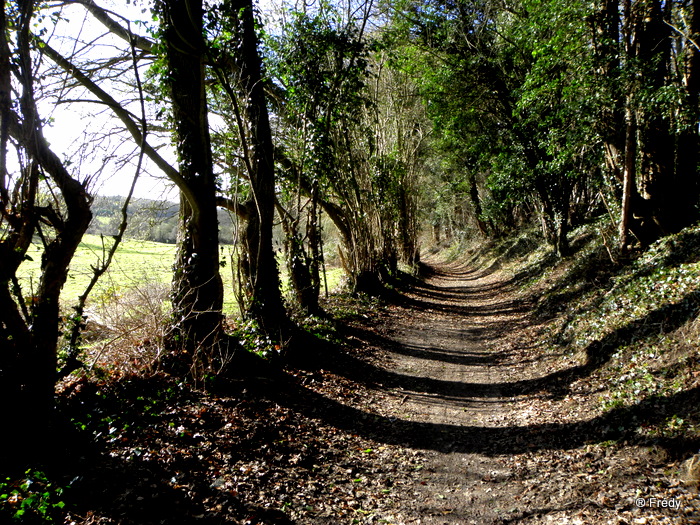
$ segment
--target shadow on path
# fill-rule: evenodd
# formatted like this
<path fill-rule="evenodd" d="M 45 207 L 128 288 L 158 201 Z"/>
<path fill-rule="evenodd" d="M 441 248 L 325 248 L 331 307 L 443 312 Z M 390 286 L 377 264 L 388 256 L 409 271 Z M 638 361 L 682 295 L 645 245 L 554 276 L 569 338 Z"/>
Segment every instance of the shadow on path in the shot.
<path fill-rule="evenodd" d="M 692 416 L 684 408 L 700 403 L 700 386 L 669 397 L 651 397 L 634 406 L 615 409 L 601 416 L 583 422 L 501 427 L 486 427 L 416 422 L 377 416 L 332 400 L 303 387 L 287 384 L 276 394 L 275 401 L 283 405 L 291 407 L 309 417 L 318 418 L 336 427 L 380 442 L 447 453 L 456 452 L 490 455 L 506 455 L 546 449 L 572 449 L 591 443 L 626 438 L 643 445 L 657 445 L 680 457 L 697 448 L 700 443 L 682 439 L 648 438 L 640 436 L 636 430 L 647 424 L 660 422 L 673 415 L 683 418 Z"/>
<path fill-rule="evenodd" d="M 696 388 L 669 396 L 648 397 L 634 406 L 617 408 L 587 421 L 492 428 L 488 427 L 425 423 L 377 416 L 324 397 L 303 387 L 289 383 L 282 385 L 276 401 L 343 429 L 382 442 L 442 452 L 460 452 L 490 455 L 515 454 L 532 450 L 577 448 L 588 443 L 625 438 L 643 444 L 663 446 L 672 454 L 681 455 L 698 448 L 700 444 L 692 440 L 643 437 L 637 430 L 647 424 L 658 423 L 673 415 L 691 420 L 698 416 L 687 408 L 697 406 L 700 399 L 700 389 Z M 586 349 L 586 363 L 539 377 L 509 382 L 486 383 L 449 381 L 428 377 L 405 375 L 374 365 L 345 353 L 328 350 L 319 360 L 320 365 L 352 380 L 378 388 L 408 391 L 430 398 L 432 402 L 449 402 L 472 407 L 500 402 L 517 396 L 538 395 L 561 398 L 567 394 L 572 383 L 588 376 L 607 363 L 620 346 L 677 328 L 697 314 L 700 294 L 693 292 L 675 304 L 663 306 L 593 342 Z M 475 326 L 441 328 L 441 336 L 463 338 L 469 341 L 466 351 L 454 351 L 431 345 L 429 336 L 425 338 L 426 344 L 407 344 L 365 328 L 350 329 L 347 335 L 365 344 L 397 353 L 467 367 L 501 367 L 509 355 L 469 350 L 486 346 L 473 344 L 497 339 L 499 334 L 524 322 L 527 305 L 516 301 L 494 302 L 483 308 L 459 306 L 467 297 L 492 298 L 509 287 L 509 283 L 497 283 L 484 286 L 462 286 L 465 280 L 477 281 L 485 274 L 465 269 L 457 273 L 433 272 L 444 282 L 455 282 L 461 285 L 441 287 L 428 283 L 415 283 L 401 298 L 400 305 L 409 309 L 431 310 L 464 317 L 465 324 L 476 316 L 500 316 L 506 320 L 483 322 Z M 432 325 L 415 329 L 432 330 Z"/>
<path fill-rule="evenodd" d="M 452 398 L 513 397 L 520 395 L 544 394 L 559 398 L 568 394 L 571 383 L 588 376 L 607 363 L 619 347 L 665 332 L 675 330 L 697 315 L 700 307 L 700 292 L 691 292 L 678 302 L 660 307 L 589 344 L 585 351 L 586 363 L 539 377 L 512 382 L 483 384 L 479 383 L 443 381 L 427 377 L 405 376 L 354 358 L 348 354 L 338 353 L 324 363 L 325 367 L 360 383 L 370 382 L 393 388 L 411 389 Z M 499 366 L 509 358 L 509 354 L 484 351 L 451 351 L 429 345 L 409 345 L 367 329 L 355 328 L 348 330 L 348 337 L 396 354 L 410 355 L 451 364 L 474 366 Z M 497 339 L 501 331 L 515 329 L 526 320 L 508 318 L 471 327 L 447 329 L 443 334 L 435 333 L 436 339 L 443 335 L 465 338 L 472 342 L 488 342 Z M 513 302 L 502 305 L 494 306 L 477 315 L 490 316 L 489 311 L 509 316 L 526 312 L 525 307 Z M 475 314 L 465 314 L 465 320 Z"/>

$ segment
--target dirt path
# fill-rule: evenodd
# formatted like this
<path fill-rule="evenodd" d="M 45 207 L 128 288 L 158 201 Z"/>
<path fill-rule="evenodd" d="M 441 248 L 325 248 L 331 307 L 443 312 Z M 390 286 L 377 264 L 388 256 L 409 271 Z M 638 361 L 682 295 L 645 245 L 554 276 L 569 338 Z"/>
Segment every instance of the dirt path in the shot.
<path fill-rule="evenodd" d="M 406 387 L 393 389 L 400 401 L 392 407 L 396 417 L 414 422 L 464 427 L 497 428 L 506 426 L 510 418 L 506 416 L 515 408 L 501 393 L 499 385 L 509 382 L 516 372 L 508 356 L 497 352 L 485 342 L 525 322 L 523 310 L 514 299 L 498 273 L 471 270 L 455 265 L 434 267 L 435 273 L 420 286 L 414 287 L 408 295 L 411 315 L 405 316 L 398 312 L 389 326 L 389 335 L 397 343 L 390 352 L 395 372 L 405 378 Z M 415 489 L 413 505 L 404 512 L 405 523 L 474 523 L 483 524 L 500 522 L 506 506 L 515 504 L 517 490 L 501 482 L 511 475 L 501 461 L 491 455 L 463 452 L 465 435 L 460 435 L 461 443 L 450 443 L 451 437 L 436 435 L 435 439 L 446 440 L 438 447 L 446 451 L 427 451 L 424 478 Z M 460 385 L 475 385 L 473 395 Z M 427 384 L 435 385 L 433 389 L 420 388 Z"/>
<path fill-rule="evenodd" d="M 600 436 L 610 425 L 591 421 L 595 418 L 585 407 L 584 398 L 568 389 L 573 381 L 567 374 L 577 366 L 561 356 L 544 356 L 532 350 L 535 331 L 527 305 L 517 300 L 517 294 L 500 272 L 475 270 L 455 265 L 435 265 L 433 275 L 407 292 L 405 304 L 391 307 L 383 329 L 389 356 L 386 406 L 381 407 L 384 415 L 395 421 L 410 447 L 424 450 L 424 465 L 417 482 L 403 495 L 402 512 L 396 519 L 405 524 L 575 523 L 693 523 L 695 510 L 690 504 L 679 510 L 640 508 L 633 503 L 641 495 L 677 498 L 678 483 L 654 468 L 654 452 L 634 446 L 604 447 L 588 444 L 603 441 Z"/>

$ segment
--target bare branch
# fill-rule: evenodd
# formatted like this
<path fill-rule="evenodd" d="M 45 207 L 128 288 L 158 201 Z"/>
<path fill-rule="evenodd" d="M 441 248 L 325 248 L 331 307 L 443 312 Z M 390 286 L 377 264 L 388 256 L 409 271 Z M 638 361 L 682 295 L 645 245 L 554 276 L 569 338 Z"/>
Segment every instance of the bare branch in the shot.
<path fill-rule="evenodd" d="M 216 206 L 229 211 L 235 214 L 243 220 L 248 220 L 250 212 L 249 207 L 246 203 L 241 203 L 238 201 L 228 197 L 220 196 L 216 196 Z"/>
<path fill-rule="evenodd" d="M 664 19 L 664 23 L 680 34 L 682 36 L 689 41 L 698 52 L 700 52 L 700 46 L 696 43 L 694 39 L 691 38 L 689 34 L 684 33 L 682 30 L 665 20 Z"/>
<path fill-rule="evenodd" d="M 138 180 L 140 175 L 146 146 L 147 128 L 147 122 L 143 88 L 138 70 L 138 58 L 136 52 L 135 42 L 132 40 L 131 44 L 132 63 L 134 71 L 141 110 L 140 125 L 141 140 L 137 164 L 130 188 L 121 208 L 121 221 L 113 243 L 105 254 L 104 237 L 103 241 L 103 257 L 97 266 L 93 266 L 93 275 L 88 285 L 78 299 L 78 303 L 74 308 L 76 313 L 70 335 L 68 355 L 64 366 L 57 376 L 62 378 L 83 365 L 77 358 L 79 351 L 78 344 L 83 326 L 83 318 L 86 302 L 91 292 L 101 277 L 108 269 L 124 236 L 128 223 L 128 209 Z"/>
<path fill-rule="evenodd" d="M 144 141 L 143 134 L 131 113 L 80 70 L 47 44 L 38 39 L 40 43 L 41 50 L 55 63 L 74 77 L 78 82 L 101 100 L 104 104 L 108 106 L 124 125 L 135 141 L 140 144 Z M 144 152 L 164 173 L 179 189 L 194 209 L 196 209 L 196 201 L 189 186 L 177 169 L 172 166 L 148 143 L 144 143 Z"/>
<path fill-rule="evenodd" d="M 114 13 L 99 6 L 92 0 L 71 0 L 68 2 L 82 5 L 100 22 L 112 33 L 133 45 L 137 49 L 149 53 L 153 53 L 153 42 L 146 38 L 135 34 L 112 18 L 112 15 L 119 16 Z"/>

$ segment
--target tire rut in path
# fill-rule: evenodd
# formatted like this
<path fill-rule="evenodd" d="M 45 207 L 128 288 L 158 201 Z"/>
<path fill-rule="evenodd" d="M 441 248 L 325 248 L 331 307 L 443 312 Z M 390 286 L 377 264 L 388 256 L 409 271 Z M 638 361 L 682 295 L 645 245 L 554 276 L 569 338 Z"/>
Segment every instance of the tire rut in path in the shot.
<path fill-rule="evenodd" d="M 484 429 L 508 426 L 509 399 L 502 398 L 499 386 L 512 380 L 516 372 L 509 360 L 490 344 L 505 331 L 516 329 L 525 319 L 525 315 L 497 273 L 474 270 L 454 265 L 435 266 L 433 275 L 406 293 L 407 304 L 400 306 L 387 327 L 394 347 L 389 350 L 394 372 L 401 378 L 400 386 L 393 389 L 395 402 L 391 409 L 397 419 L 419 423 Z M 495 454 L 465 452 L 465 439 L 471 439 L 468 435 L 453 436 L 435 431 L 434 439 L 443 441 L 425 452 L 426 461 L 421 480 L 413 489 L 402 515 L 404 523 L 439 524 L 449 523 L 476 524 L 497 523 L 516 506 L 516 488 L 502 481 L 508 477 L 507 470 Z M 465 384 L 478 386 L 472 396 Z M 474 449 L 482 451 L 489 447 L 480 442 Z M 494 450 L 504 450 L 504 444 L 494 443 Z M 426 437 L 422 436 L 415 441 L 424 442 Z"/>

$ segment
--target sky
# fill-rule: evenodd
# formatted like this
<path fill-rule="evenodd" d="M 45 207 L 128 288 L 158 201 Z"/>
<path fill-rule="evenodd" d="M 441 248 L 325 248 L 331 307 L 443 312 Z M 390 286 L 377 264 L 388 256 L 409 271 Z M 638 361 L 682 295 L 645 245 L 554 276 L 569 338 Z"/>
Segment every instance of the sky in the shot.
<path fill-rule="evenodd" d="M 121 125 L 104 105 L 89 103 L 56 103 L 56 96 L 40 103 L 39 110 L 43 118 L 50 118 L 52 122 L 44 127 L 44 133 L 52 148 L 59 156 L 70 161 L 69 169 L 81 180 L 90 179 L 90 192 L 103 195 L 127 195 L 136 170 L 135 164 L 124 164 L 123 158 L 131 155 L 137 148 L 132 138 L 126 141 L 115 132 Z M 51 32 L 47 34 L 48 43 L 64 56 L 72 56 L 73 63 L 78 63 L 82 60 L 100 60 L 128 49 L 128 44 L 110 33 L 81 6 L 68 4 L 54 10 L 61 13 L 61 20 L 56 23 L 50 22 Z M 163 200 L 177 200 L 178 195 L 172 184 L 147 161 L 139 178 L 135 192 L 136 197 Z M 106 9 L 121 13 L 133 20 L 141 19 L 148 20 L 152 17 L 146 5 L 108 0 L 97 0 L 98 4 Z M 125 83 L 116 82 L 99 84 L 118 100 L 133 98 L 135 94 L 124 91 Z M 71 101 L 77 99 L 94 101 L 97 97 L 84 92 L 70 92 L 59 88 L 59 96 Z M 150 143 L 154 146 L 158 145 L 157 137 L 151 137 Z M 131 111 L 138 112 L 138 105 L 131 105 Z M 169 152 L 164 151 L 163 155 L 167 157 Z"/>

